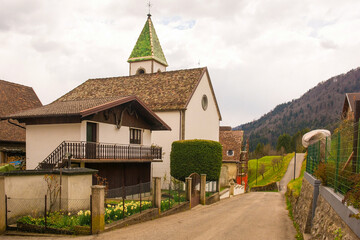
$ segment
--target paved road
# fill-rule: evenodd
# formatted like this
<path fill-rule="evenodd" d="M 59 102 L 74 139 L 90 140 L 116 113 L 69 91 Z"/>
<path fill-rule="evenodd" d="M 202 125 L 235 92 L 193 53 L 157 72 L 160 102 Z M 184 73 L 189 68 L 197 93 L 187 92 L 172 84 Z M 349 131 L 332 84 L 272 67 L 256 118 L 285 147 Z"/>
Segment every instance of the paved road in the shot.
<path fill-rule="evenodd" d="M 294 159 L 293 157 L 289 164 L 287 171 L 282 179 L 281 178 L 280 185 L 280 192 L 285 193 L 287 189 L 287 185 L 294 177 Z M 296 178 L 300 176 L 301 168 L 302 163 L 304 159 L 304 153 L 297 153 L 296 156 L 296 175 L 295 173 Z"/>
<path fill-rule="evenodd" d="M 238 239 L 274 239 L 285 240 L 294 239 L 296 232 L 291 221 L 288 216 L 288 212 L 285 207 L 285 200 L 283 194 L 276 192 L 254 192 L 226 199 L 212 205 L 204 206 L 199 205 L 193 209 L 189 211 L 135 225 L 94 236 L 87 236 L 76 238 L 79 239 L 143 239 L 149 240 L 154 239 Z M 4 236 L 4 239 L 28 239 L 28 237 L 8 237 Z M 60 239 L 74 239 L 74 237 L 66 237 Z"/>

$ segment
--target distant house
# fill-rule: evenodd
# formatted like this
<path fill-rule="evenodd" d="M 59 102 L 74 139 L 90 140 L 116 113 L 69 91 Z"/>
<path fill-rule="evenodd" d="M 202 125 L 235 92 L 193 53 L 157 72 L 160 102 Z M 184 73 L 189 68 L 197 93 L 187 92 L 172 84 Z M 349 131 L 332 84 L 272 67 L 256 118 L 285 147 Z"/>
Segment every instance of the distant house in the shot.
<path fill-rule="evenodd" d="M 346 93 L 342 112 L 342 119 L 345 120 L 353 120 L 354 118 L 355 105 L 355 101 L 356 101 L 360 100 L 360 93 Z"/>
<path fill-rule="evenodd" d="M 229 185 L 229 181 L 233 180 L 236 181 L 237 177 L 242 173 L 239 173 L 240 167 L 240 160 L 242 152 L 243 136 L 243 130 L 233 130 L 228 126 L 221 126 L 220 129 L 219 141 L 223 148 L 223 161 L 220 180 L 220 186 L 225 186 Z"/>
<path fill-rule="evenodd" d="M 30 87 L 2 80 L 0 80 L 0 117 L 8 115 L 19 111 L 33 108 L 38 107 L 42 105 L 34 90 Z M 25 157 L 25 132 L 24 125 L 20 124 L 16 121 L 12 120 L 2 120 L 0 123 L 0 163 L 4 163 L 15 160 L 24 159 Z"/>

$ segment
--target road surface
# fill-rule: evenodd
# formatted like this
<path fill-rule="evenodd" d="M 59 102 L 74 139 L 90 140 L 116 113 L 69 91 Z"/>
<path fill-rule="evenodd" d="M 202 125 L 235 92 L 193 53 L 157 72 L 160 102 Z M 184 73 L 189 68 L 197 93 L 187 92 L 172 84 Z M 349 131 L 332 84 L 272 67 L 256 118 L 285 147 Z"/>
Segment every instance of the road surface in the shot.
<path fill-rule="evenodd" d="M 280 192 L 285 193 L 287 189 L 287 185 L 294 177 L 294 159 L 293 157 L 289 164 L 287 171 L 284 176 L 281 180 L 279 184 L 279 190 Z M 304 153 L 297 153 L 296 156 L 296 175 L 295 173 L 296 178 L 300 176 L 301 168 L 302 163 L 304 159 Z"/>

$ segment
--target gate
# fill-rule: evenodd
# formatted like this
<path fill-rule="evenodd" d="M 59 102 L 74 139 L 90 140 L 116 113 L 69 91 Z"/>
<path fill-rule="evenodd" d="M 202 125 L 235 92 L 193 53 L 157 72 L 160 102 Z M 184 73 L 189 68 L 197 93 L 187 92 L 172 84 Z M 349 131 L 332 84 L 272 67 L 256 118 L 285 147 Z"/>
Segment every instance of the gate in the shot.
<path fill-rule="evenodd" d="M 201 179 L 199 174 L 197 173 L 193 173 L 188 177 L 192 178 L 191 195 L 191 207 L 193 207 L 199 204 L 200 200 L 200 187 Z"/>

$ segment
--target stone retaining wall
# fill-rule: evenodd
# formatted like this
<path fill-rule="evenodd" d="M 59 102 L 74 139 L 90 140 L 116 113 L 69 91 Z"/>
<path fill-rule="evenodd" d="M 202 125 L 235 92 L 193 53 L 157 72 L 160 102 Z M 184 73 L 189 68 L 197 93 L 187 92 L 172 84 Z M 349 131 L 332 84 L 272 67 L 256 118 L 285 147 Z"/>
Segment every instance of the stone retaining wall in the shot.
<path fill-rule="evenodd" d="M 311 233 L 311 239 L 335 239 L 336 235 L 335 231 L 337 230 L 342 232 L 343 240 L 359 239 L 360 231 L 360 221 L 353 218 L 349 218 L 350 213 L 355 213 L 358 211 L 350 207 L 348 207 L 341 202 L 342 197 L 335 193 L 330 189 L 319 185 L 319 181 L 307 173 L 304 174 L 300 196 L 296 198 L 289 191 L 287 194 L 292 205 L 294 220 L 299 226 L 301 231 L 305 233 Z"/>
<path fill-rule="evenodd" d="M 260 186 L 255 186 L 250 189 L 250 192 L 254 192 L 267 191 L 274 191 L 278 190 L 278 187 L 276 182 L 273 182 L 266 185 Z"/>
<path fill-rule="evenodd" d="M 342 235 L 343 236 L 342 240 L 351 240 L 358 239 L 356 235 L 352 231 L 344 222 L 335 211 L 331 206 L 324 198 L 321 194 L 318 198 L 315 216 L 312 223 L 311 233 L 312 239 L 334 239 L 335 235 L 335 231 L 341 229 Z"/>

